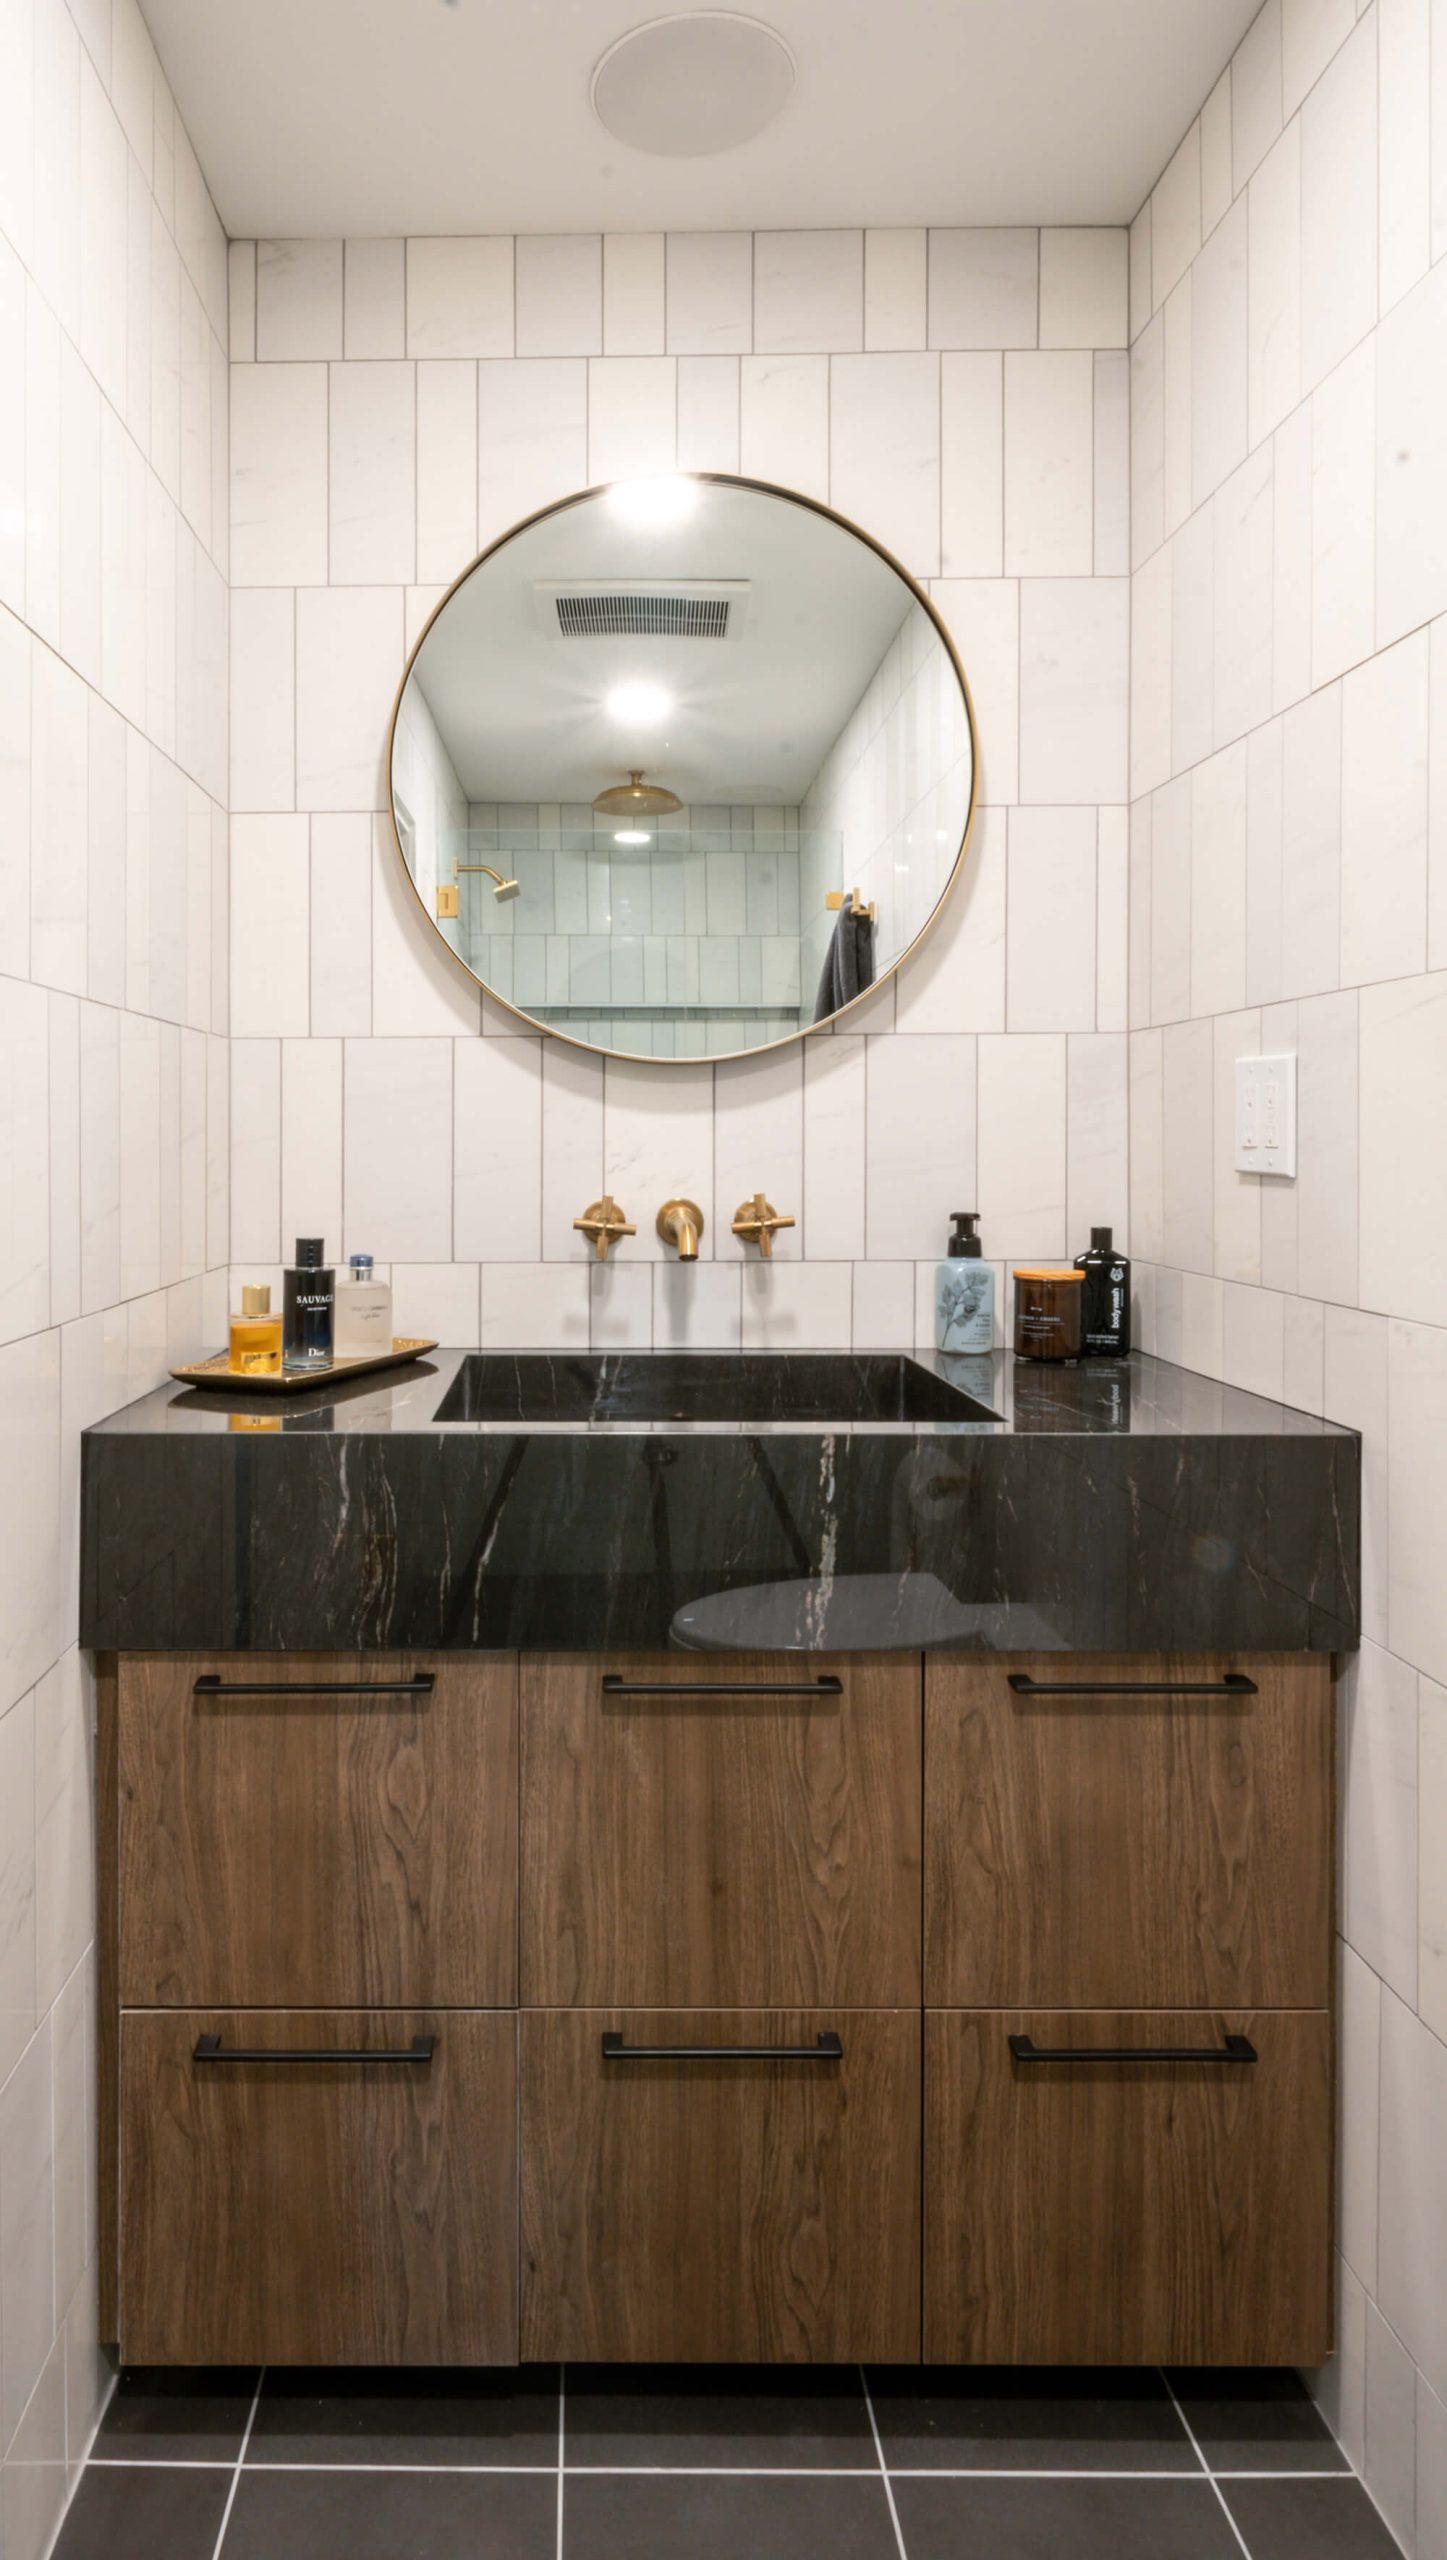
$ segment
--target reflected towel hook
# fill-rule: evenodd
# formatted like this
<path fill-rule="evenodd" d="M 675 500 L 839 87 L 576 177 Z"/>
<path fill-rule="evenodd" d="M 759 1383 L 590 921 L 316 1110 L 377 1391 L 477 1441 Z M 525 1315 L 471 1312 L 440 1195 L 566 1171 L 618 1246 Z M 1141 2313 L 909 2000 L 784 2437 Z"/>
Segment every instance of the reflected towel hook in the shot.
<path fill-rule="evenodd" d="M 856 917 L 866 917 L 872 924 L 876 918 L 876 910 L 874 902 L 865 903 L 860 900 L 857 888 L 846 892 L 839 890 L 826 892 L 825 903 L 827 911 L 838 912 L 845 909 L 847 903 L 849 913 Z"/>

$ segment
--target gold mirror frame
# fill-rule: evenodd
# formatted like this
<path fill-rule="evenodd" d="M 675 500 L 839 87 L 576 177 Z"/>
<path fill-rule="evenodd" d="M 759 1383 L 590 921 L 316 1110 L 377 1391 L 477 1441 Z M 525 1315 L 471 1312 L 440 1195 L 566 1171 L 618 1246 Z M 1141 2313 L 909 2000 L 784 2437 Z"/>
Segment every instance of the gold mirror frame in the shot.
<path fill-rule="evenodd" d="M 613 482 L 594 483 L 534 510 L 485 546 L 449 585 L 427 617 L 407 658 L 389 718 L 386 748 L 387 817 L 393 848 L 404 880 L 433 937 L 471 984 L 536 1037 L 551 1039 L 599 1059 L 617 1058 L 663 1069 L 725 1064 L 757 1058 L 815 1035 L 829 1033 L 888 984 L 928 937 L 960 879 L 979 803 L 979 738 L 974 706 L 966 673 L 946 624 L 923 586 L 878 538 L 824 502 L 784 486 L 742 474 L 698 470 L 675 475 L 702 485 L 751 490 L 812 511 L 866 545 L 891 569 L 934 626 L 958 682 L 965 708 L 971 753 L 970 794 L 958 851 L 932 910 L 919 931 L 867 990 L 820 1022 L 803 1024 L 773 1041 L 706 1057 L 678 1058 L 603 1046 L 543 1022 L 495 991 L 441 933 L 408 868 L 397 823 L 394 778 L 395 734 L 403 697 L 428 634 L 457 593 L 484 562 L 531 526 L 604 496 Z"/>

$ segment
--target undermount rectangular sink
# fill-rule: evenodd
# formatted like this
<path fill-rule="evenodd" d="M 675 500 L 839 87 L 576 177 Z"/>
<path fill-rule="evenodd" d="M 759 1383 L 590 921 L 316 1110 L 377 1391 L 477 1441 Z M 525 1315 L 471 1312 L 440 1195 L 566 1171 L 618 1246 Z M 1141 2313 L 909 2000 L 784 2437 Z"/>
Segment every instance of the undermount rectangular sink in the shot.
<path fill-rule="evenodd" d="M 667 1353 L 467 1355 L 435 1416 L 438 1422 L 514 1421 L 520 1423 L 793 1423 L 811 1425 L 997 1420 L 991 1409 L 921 1364 L 903 1355 Z"/>

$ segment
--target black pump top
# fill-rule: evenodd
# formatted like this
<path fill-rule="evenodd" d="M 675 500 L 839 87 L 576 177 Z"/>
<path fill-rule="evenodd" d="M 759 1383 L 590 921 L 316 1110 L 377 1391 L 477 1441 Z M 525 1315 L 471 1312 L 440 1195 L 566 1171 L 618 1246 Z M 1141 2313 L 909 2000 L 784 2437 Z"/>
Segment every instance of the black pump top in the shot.
<path fill-rule="evenodd" d="M 1091 1227 L 1091 1250 L 1112 1251 L 1112 1228 L 1108 1225 Z"/>
<path fill-rule="evenodd" d="M 295 1268 L 320 1268 L 324 1266 L 324 1239 L 312 1237 L 297 1237 L 295 1249 Z"/>
<path fill-rule="evenodd" d="M 950 1212 L 954 1231 L 948 1243 L 949 1258 L 981 1258 L 982 1244 L 977 1232 L 978 1212 Z"/>

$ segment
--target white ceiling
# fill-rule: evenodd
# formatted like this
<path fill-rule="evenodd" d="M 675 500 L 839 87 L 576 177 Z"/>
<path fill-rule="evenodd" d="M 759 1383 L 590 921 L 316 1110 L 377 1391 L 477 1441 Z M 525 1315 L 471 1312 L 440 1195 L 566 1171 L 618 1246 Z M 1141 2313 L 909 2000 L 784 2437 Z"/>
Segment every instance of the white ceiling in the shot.
<path fill-rule="evenodd" d="M 692 162 L 645 154 L 615 143 L 593 117 L 588 84 L 599 55 L 631 26 L 668 10 L 663 0 L 260 0 L 142 0 L 142 6 L 224 223 L 231 236 L 285 237 L 618 229 L 1125 222 L 1133 216 L 1254 15 L 1260 0 L 741 0 L 786 38 L 798 61 L 797 87 L 779 119 L 752 143 Z"/>
<path fill-rule="evenodd" d="M 704 485 L 695 515 L 681 526 L 648 531 L 620 522 L 601 498 L 547 516 L 488 557 L 441 613 L 419 652 L 417 677 L 469 801 L 586 803 L 637 765 L 688 803 L 792 804 L 800 800 L 912 605 L 909 592 L 875 551 L 814 510 L 753 491 Z M 740 636 L 724 640 L 562 639 L 550 600 L 535 601 L 540 583 L 742 581 L 749 588 Z M 659 729 L 622 730 L 603 708 L 608 690 L 629 677 L 659 682 L 673 698 L 673 713 Z"/>

